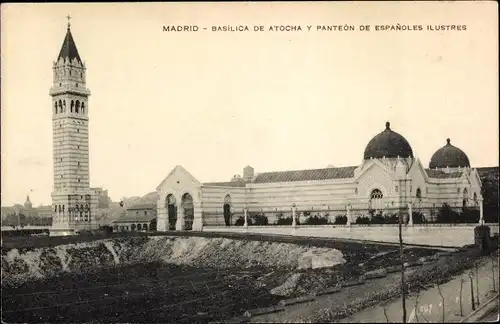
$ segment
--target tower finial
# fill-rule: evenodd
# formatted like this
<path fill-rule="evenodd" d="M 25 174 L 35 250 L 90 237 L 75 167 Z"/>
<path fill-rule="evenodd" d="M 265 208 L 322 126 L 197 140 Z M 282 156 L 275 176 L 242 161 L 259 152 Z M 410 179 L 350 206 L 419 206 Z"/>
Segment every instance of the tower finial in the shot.
<path fill-rule="evenodd" d="M 386 126 L 386 130 L 390 130 L 390 122 L 387 121 L 385 125 Z"/>
<path fill-rule="evenodd" d="M 70 22 L 71 16 L 69 14 L 65 17 L 68 19 L 68 23 L 67 27 L 69 30 L 71 25 Z"/>
<path fill-rule="evenodd" d="M 447 145 L 450 145 L 450 138 L 447 138 L 446 142 L 447 140 Z"/>

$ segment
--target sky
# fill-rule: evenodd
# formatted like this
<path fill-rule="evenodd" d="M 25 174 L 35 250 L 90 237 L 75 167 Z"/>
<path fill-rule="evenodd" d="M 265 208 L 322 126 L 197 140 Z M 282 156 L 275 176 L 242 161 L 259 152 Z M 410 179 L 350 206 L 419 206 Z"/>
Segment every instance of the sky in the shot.
<path fill-rule="evenodd" d="M 426 168 L 434 151 L 446 144 L 446 139 L 467 153 L 473 167 L 498 166 L 498 29 L 497 2 L 437 2 L 241 3 L 2 4 L 1 9 L 1 197 L 3 206 L 24 202 L 28 192 L 34 205 L 50 204 L 53 178 L 52 153 L 51 99 L 48 92 L 52 82 L 52 65 L 60 50 L 66 32 L 67 14 L 71 16 L 71 30 L 80 54 L 87 67 L 87 86 L 93 94 L 89 97 L 91 186 L 107 189 L 114 202 L 122 197 L 141 196 L 154 190 L 176 165 L 182 165 L 201 182 L 227 181 L 249 164 L 258 172 L 360 165 L 368 141 L 384 129 L 386 121 L 390 121 L 392 129 L 406 138 Z M 375 25 L 423 25 L 424 31 L 375 31 Z M 198 32 L 164 32 L 163 25 L 198 25 Z M 466 31 L 427 31 L 425 25 L 466 25 Z M 317 31 L 317 25 L 347 25 L 355 25 L 356 31 Z M 239 26 L 249 26 L 249 32 L 212 32 L 212 26 Z M 268 31 L 270 25 L 301 25 L 302 31 Z M 264 25 L 264 31 L 254 32 L 253 25 Z M 370 31 L 360 31 L 358 25 L 370 25 Z"/>

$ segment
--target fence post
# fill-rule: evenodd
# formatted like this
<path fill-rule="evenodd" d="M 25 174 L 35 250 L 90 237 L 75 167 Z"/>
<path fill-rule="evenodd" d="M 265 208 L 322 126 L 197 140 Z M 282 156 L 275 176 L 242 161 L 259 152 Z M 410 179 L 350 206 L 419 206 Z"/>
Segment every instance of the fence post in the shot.
<path fill-rule="evenodd" d="M 440 286 L 438 282 L 437 287 L 438 291 L 441 298 L 442 310 L 442 321 L 444 324 L 445 320 L 445 312 L 444 297 L 440 288 Z"/>
<path fill-rule="evenodd" d="M 472 271 L 467 275 L 469 275 L 471 288 L 471 303 L 473 312 L 475 310 L 474 295 L 473 287 L 473 283 L 472 276 L 473 278 L 473 273 Z"/>
<path fill-rule="evenodd" d="M 475 264 L 476 276 L 476 301 L 478 306 L 480 304 L 479 297 L 479 281 L 478 276 L 479 278 L 478 271 L 478 267 L 479 269 L 478 262 L 477 260 Z"/>
<path fill-rule="evenodd" d="M 418 306 L 418 302 L 420 294 L 420 290 L 419 290 L 416 297 L 414 309 L 415 317 L 417 323 L 419 322 L 418 317 L 419 308 Z"/>
<path fill-rule="evenodd" d="M 466 281 L 462 278 L 461 277 L 460 286 L 460 294 L 459 298 L 460 304 L 460 316 L 463 317 L 463 313 L 462 300 L 462 295 L 463 283 Z"/>
<path fill-rule="evenodd" d="M 492 254 L 491 262 L 492 266 L 491 268 L 492 272 L 493 288 L 493 292 L 496 292 L 495 274 L 495 272 L 494 267 L 495 269 L 494 260 L 494 255 Z"/>

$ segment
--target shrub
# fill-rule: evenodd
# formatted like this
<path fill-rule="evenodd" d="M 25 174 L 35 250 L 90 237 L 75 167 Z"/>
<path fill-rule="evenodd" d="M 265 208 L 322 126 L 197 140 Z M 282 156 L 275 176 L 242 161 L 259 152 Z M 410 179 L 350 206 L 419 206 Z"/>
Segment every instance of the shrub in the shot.
<path fill-rule="evenodd" d="M 478 223 L 480 219 L 480 212 L 477 208 L 464 207 L 461 214 L 460 213 L 459 219 L 461 223 Z"/>
<path fill-rule="evenodd" d="M 250 218 L 252 221 L 252 225 L 267 225 L 269 224 L 267 216 L 264 216 L 266 215 L 262 213 L 258 213 L 256 214 L 252 214 Z M 247 225 L 250 225 L 250 221 L 249 224 Z M 247 220 L 248 222 L 248 219 Z"/>
<path fill-rule="evenodd" d="M 376 213 L 378 214 L 371 215 L 370 219 L 370 223 L 373 224 L 385 224 L 386 222 L 385 217 L 380 213 Z"/>
<path fill-rule="evenodd" d="M 398 213 L 392 213 L 384 216 L 385 222 L 387 224 L 398 224 L 399 222 L 399 217 Z"/>
<path fill-rule="evenodd" d="M 438 212 L 437 219 L 436 223 L 455 223 L 459 221 L 460 215 L 449 206 L 448 204 L 444 203 L 441 207 Z"/>
<path fill-rule="evenodd" d="M 277 225 L 292 225 L 293 221 L 292 217 L 288 217 L 284 218 L 278 218 L 278 220 L 276 222 Z"/>
<path fill-rule="evenodd" d="M 426 223 L 425 217 L 424 217 L 423 213 L 419 212 L 420 211 L 416 211 L 412 213 L 412 217 L 414 225 L 415 224 L 421 224 Z"/>
<path fill-rule="evenodd" d="M 244 216 L 239 216 L 236 221 L 234 225 L 235 226 L 244 226 Z M 247 225 L 252 225 L 252 221 L 251 217 L 247 217 Z"/>
<path fill-rule="evenodd" d="M 370 217 L 364 216 L 359 216 L 356 220 L 355 224 L 370 224 Z"/>
<path fill-rule="evenodd" d="M 306 225 L 324 225 L 328 223 L 328 217 L 324 216 L 320 216 L 319 214 L 316 215 L 307 217 L 306 221 L 305 222 Z"/>
<path fill-rule="evenodd" d="M 334 224 L 343 225 L 347 224 L 347 216 L 345 215 L 337 215 L 335 218 Z"/>

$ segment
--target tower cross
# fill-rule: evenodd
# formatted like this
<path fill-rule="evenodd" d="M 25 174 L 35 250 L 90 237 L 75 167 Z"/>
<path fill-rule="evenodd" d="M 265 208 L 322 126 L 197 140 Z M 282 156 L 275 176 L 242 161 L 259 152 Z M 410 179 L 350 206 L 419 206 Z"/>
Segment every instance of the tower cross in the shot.
<path fill-rule="evenodd" d="M 69 14 L 65 17 L 68 19 L 68 29 L 70 26 L 70 21 L 71 17 Z"/>

